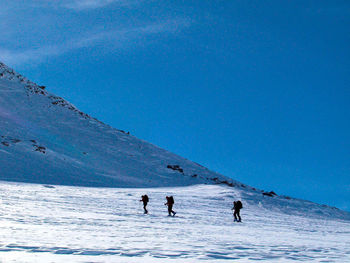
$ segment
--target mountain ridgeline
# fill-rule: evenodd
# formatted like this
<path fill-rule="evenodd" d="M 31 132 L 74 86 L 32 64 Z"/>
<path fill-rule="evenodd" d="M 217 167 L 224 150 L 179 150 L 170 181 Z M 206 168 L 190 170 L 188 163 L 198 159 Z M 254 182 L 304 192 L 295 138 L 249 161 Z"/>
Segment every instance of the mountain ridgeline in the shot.
<path fill-rule="evenodd" d="M 0 164 L 2 168 L 0 174 L 0 180 L 36 183 L 87 186 L 120 187 L 153 187 L 182 186 L 198 184 L 221 184 L 239 187 L 249 187 L 238 182 L 211 171 L 204 167 L 135 137 L 123 131 L 111 127 L 78 110 L 75 106 L 63 99 L 46 91 L 46 87 L 37 85 L 0 62 Z"/>

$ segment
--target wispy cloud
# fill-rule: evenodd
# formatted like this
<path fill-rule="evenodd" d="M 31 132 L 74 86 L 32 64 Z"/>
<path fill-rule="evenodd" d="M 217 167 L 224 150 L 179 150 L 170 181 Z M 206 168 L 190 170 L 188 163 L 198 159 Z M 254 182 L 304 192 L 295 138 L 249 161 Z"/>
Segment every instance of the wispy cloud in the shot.
<path fill-rule="evenodd" d="M 74 1 L 65 1 L 61 2 L 61 6 L 80 11 L 78 10 L 94 9 L 104 7 L 110 4 L 115 3 L 125 6 L 126 5 L 134 4 L 137 2 L 133 0 L 76 0 Z"/>
<path fill-rule="evenodd" d="M 141 4 L 144 0 L 65 0 L 55 1 L 39 0 L 34 1 L 25 1 L 19 5 L 19 3 L 14 2 L 10 2 L 6 3 L 6 5 L 1 7 L 0 13 L 7 9 L 20 7 L 27 8 L 63 8 L 72 9 L 78 11 L 101 8 L 105 7 L 109 5 L 114 4 L 120 6 L 128 6 L 132 5 Z M 0 0 L 0 5 L 1 3 L 2 0 Z"/>
<path fill-rule="evenodd" d="M 36 48 L 31 48 L 23 50 L 15 50 L 0 48 L 0 60 L 12 66 L 33 62 L 39 63 L 53 56 L 59 56 L 72 51 L 88 47 L 94 46 L 100 43 L 103 45 L 107 43 L 115 49 L 116 48 L 122 49 L 128 47 L 129 43 L 136 39 L 141 38 L 143 44 L 153 35 L 161 33 L 174 33 L 188 25 L 188 22 L 183 20 L 173 20 L 161 23 L 119 30 L 114 30 L 87 34 L 81 37 L 64 42 L 60 44 L 40 46 Z"/>
<path fill-rule="evenodd" d="M 12 66 L 28 63 L 41 63 L 51 58 L 73 52 L 80 49 L 93 47 L 92 52 L 106 54 L 132 47 L 147 45 L 149 40 L 160 39 L 170 34 L 175 35 L 191 23 L 187 18 L 179 17 L 171 12 L 166 12 L 161 7 L 159 10 L 149 9 L 148 2 L 141 0 L 62 0 L 58 1 L 36 0 L 29 0 L 22 3 L 18 1 L 10 1 L 0 9 L 0 52 L 0 60 Z M 144 13 L 140 14 L 134 7 L 141 5 Z M 157 11 L 159 15 L 149 16 Z M 79 12 L 86 10 L 90 12 Z M 0 7 L 3 0 L 0 0 Z"/>

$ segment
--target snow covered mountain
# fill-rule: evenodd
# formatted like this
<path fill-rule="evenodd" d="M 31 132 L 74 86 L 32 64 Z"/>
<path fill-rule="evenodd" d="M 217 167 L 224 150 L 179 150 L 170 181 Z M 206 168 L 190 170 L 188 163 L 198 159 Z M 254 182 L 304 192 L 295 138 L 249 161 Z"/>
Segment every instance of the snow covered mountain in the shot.
<path fill-rule="evenodd" d="M 46 91 L 44 86 L 38 86 L 0 62 L 0 163 L 1 167 L 0 180 L 40 183 L 89 186 L 124 187 L 142 187 L 181 186 L 205 183 L 221 183 L 231 185 L 243 185 L 230 179 L 215 173 L 199 165 L 139 139 L 123 131 L 115 129 L 99 121 L 80 111 L 73 105 L 61 98 Z"/>
<path fill-rule="evenodd" d="M 258 190 L 213 172 L 195 163 L 139 139 L 123 131 L 115 129 L 87 115 L 65 100 L 46 91 L 44 86 L 38 86 L 0 62 L 0 262 L 175 262 L 253 262 L 257 261 L 274 262 L 350 262 L 350 213 L 331 207 Z M 233 223 L 231 211 L 232 200 L 243 200 L 242 223 Z M 174 195 L 176 217 L 168 217 L 164 202 L 167 195 Z M 150 196 L 149 214 L 145 216 L 139 198 L 146 193 Z"/>

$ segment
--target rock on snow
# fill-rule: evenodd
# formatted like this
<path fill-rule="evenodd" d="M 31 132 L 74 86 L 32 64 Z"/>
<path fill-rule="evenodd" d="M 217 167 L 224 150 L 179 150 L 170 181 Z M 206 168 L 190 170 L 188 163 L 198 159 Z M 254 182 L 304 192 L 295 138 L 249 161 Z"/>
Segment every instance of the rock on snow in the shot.
<path fill-rule="evenodd" d="M 202 262 L 252 262 L 256 261 L 275 262 L 350 262 L 350 214 L 334 208 L 258 190 L 211 171 L 206 168 L 137 138 L 124 131 L 115 129 L 87 115 L 65 100 L 46 91 L 45 87 L 34 83 L 0 63 L 0 193 L 0 262 Z M 244 207 L 241 212 L 243 223 L 234 223 L 231 210 L 233 200 L 242 199 Z M 164 204 L 166 195 L 174 195 L 176 216 L 168 217 Z M 145 192 L 150 196 L 149 215 L 144 215 L 140 198 Z"/>

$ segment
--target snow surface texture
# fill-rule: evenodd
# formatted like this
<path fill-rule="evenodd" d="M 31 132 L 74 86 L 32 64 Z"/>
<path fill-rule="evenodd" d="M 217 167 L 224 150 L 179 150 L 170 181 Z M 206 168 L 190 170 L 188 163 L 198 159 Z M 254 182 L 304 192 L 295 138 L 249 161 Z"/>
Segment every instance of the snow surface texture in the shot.
<path fill-rule="evenodd" d="M 56 186 L 16 183 L 0 182 L 0 262 L 181 262 L 252 262 L 256 261 L 275 262 L 350 262 L 350 214 L 334 208 L 325 207 L 306 201 L 264 196 L 254 191 L 215 185 L 202 185 L 182 187 L 141 189 Z M 244 223 L 234 223 L 231 209 L 233 200 L 242 199 L 244 208 L 240 211 Z M 164 205 L 166 195 L 174 195 L 175 201 L 174 209 L 178 214 L 174 217 L 167 217 L 167 209 Z M 146 193 L 150 196 L 149 214 L 144 216 L 140 196 Z"/>
<path fill-rule="evenodd" d="M 350 262 L 350 214 L 337 209 L 283 196 L 276 196 L 273 192 L 265 193 L 213 172 L 199 165 L 139 139 L 126 132 L 108 126 L 80 111 L 73 105 L 61 98 L 47 92 L 44 86 L 39 86 L 0 63 L 0 162 L 1 168 L 0 181 L 0 262 L 187 262 L 198 262 L 202 261 L 219 262 L 275 261 L 286 262 L 300 261 L 311 262 Z M 234 223 L 231 212 L 232 200 L 242 199 L 244 207 L 242 213 L 243 223 Z M 168 217 L 164 204 L 166 195 L 174 195 L 176 216 Z M 149 215 L 144 215 L 142 205 L 139 200 L 144 193 L 150 196 Z M 122 187 L 124 188 L 88 188 L 79 186 Z M 10 183 L 5 181 L 27 182 L 43 184 Z"/>
<path fill-rule="evenodd" d="M 142 187 L 183 186 L 204 183 L 220 183 L 232 185 L 243 185 L 211 171 L 197 164 L 137 138 L 124 131 L 115 129 L 99 121 L 80 111 L 73 105 L 61 98 L 46 91 L 44 86 L 40 86 L 28 80 L 0 62 L 0 163 L 1 169 L 0 180 L 24 182 L 87 186 L 124 187 Z"/>

